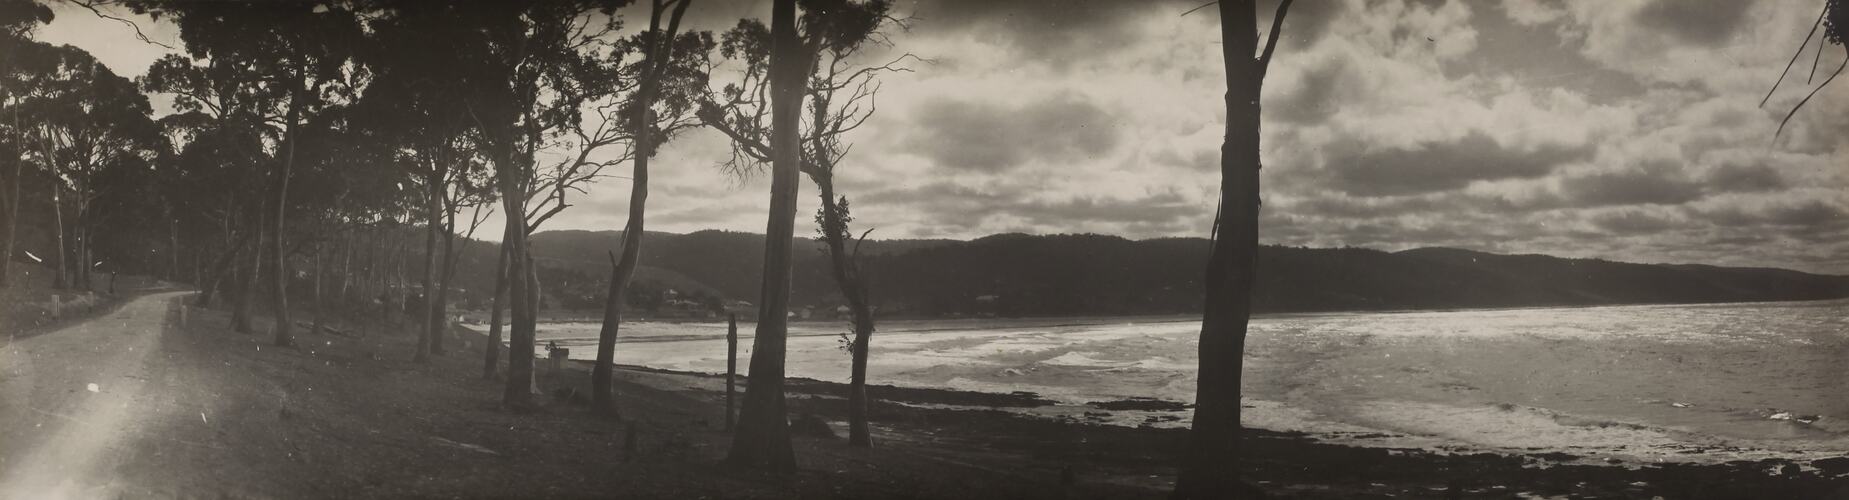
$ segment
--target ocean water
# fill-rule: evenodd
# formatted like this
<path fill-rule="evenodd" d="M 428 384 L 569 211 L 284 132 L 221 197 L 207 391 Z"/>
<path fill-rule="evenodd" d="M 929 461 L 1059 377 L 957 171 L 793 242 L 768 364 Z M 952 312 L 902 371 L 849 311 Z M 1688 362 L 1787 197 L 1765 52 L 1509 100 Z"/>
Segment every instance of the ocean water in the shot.
<path fill-rule="evenodd" d="M 1563 451 L 1584 457 L 1627 461 L 1710 461 L 1777 456 L 1812 457 L 1849 453 L 1849 300 L 1810 302 L 1637 306 L 1259 316 L 1252 321 L 1246 350 L 1244 418 L 1249 426 L 1296 431 L 1359 444 L 1507 451 Z M 1068 405 L 1142 397 L 1192 402 L 1199 320 L 1182 317 L 1144 318 L 976 319 L 885 322 L 874 336 L 869 380 L 877 384 L 993 392 L 1031 391 Z M 618 363 L 687 371 L 724 372 L 724 324 L 626 322 L 616 357 Z M 846 382 L 849 356 L 840 348 L 845 322 L 803 322 L 791 327 L 787 375 Z M 593 359 L 597 324 L 541 324 L 540 341 L 556 340 L 577 358 Z M 1187 412 L 1123 411 L 1112 422 L 1136 424 L 1153 414 L 1165 415 L 1155 425 L 1186 426 Z M 740 324 L 740 370 L 747 369 L 753 324 Z"/>

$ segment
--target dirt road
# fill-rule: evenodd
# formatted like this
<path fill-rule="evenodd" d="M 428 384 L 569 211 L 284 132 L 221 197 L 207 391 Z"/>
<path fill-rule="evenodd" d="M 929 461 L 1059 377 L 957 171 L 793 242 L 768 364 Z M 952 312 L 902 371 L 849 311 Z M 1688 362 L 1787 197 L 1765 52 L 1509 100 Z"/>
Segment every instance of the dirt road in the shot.
<path fill-rule="evenodd" d="M 59 330 L 0 345 L 0 499 L 133 497 L 184 495 L 183 481 L 209 469 L 213 446 L 192 439 L 210 433 L 211 417 L 232 402 L 220 397 L 220 379 L 204 376 L 178 325 L 187 320 L 180 300 L 186 292 L 167 292 L 138 297 L 112 313 Z"/>

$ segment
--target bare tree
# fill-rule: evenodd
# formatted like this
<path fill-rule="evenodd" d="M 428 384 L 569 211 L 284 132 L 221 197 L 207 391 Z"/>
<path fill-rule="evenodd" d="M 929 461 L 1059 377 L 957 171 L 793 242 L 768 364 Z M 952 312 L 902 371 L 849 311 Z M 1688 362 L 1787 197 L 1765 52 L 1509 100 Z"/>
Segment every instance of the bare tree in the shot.
<path fill-rule="evenodd" d="M 1257 55 L 1257 19 L 1253 0 L 1220 0 L 1219 6 L 1227 88 L 1225 99 L 1227 121 L 1221 159 L 1221 201 L 1215 219 L 1205 277 L 1205 306 L 1200 337 L 1197 394 L 1191 434 L 1174 495 L 1178 498 L 1224 498 L 1244 496 L 1237 473 L 1241 449 L 1240 396 L 1244 344 L 1251 310 L 1251 290 L 1256 277 L 1255 260 L 1258 242 L 1260 147 L 1260 97 L 1266 70 L 1274 52 L 1291 0 L 1284 0 L 1276 11 L 1262 55 Z"/>

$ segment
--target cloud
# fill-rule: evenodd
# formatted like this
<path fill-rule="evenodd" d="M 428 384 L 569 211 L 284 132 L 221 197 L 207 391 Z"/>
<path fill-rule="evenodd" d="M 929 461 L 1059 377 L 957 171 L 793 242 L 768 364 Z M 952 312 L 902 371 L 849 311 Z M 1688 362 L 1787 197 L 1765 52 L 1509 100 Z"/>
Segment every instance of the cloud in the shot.
<path fill-rule="evenodd" d="M 1683 41 L 1710 47 L 1718 45 L 1732 37 L 1741 25 L 1746 11 L 1754 2 L 1739 0 L 1654 0 L 1635 13 L 1638 24 L 1674 35 Z"/>
<path fill-rule="evenodd" d="M 937 165 L 954 169 L 993 171 L 1008 169 L 1033 161 L 1080 161 L 1104 155 L 1116 147 L 1119 132 L 1114 117 L 1096 104 L 1074 93 L 1060 93 L 1014 107 L 1001 102 L 982 102 L 945 97 L 925 102 L 915 112 L 914 125 L 904 143 L 904 150 L 933 160 Z"/>
<path fill-rule="evenodd" d="M 1592 216 L 1591 223 L 1600 229 L 1622 235 L 1651 234 L 1658 233 L 1676 227 L 1676 223 L 1664 217 L 1635 210 L 1625 210 L 1621 211 L 1605 213 Z"/>
<path fill-rule="evenodd" d="M 1561 188 L 1566 198 L 1582 206 L 1600 206 L 1654 204 L 1679 204 L 1699 199 L 1704 195 L 1700 185 L 1681 179 L 1679 173 L 1671 166 L 1658 164 L 1648 167 L 1611 172 L 1603 172 L 1572 176 L 1561 180 Z"/>
<path fill-rule="evenodd" d="M 1758 192 L 1783 190 L 1787 186 L 1784 180 L 1775 169 L 1761 165 L 1724 165 L 1714 169 L 1707 174 L 1705 181 L 1709 188 L 1722 192 Z"/>
<path fill-rule="evenodd" d="M 1371 196 L 1412 194 L 1460 189 L 1476 181 L 1538 177 L 1549 174 L 1557 165 L 1587 157 L 1589 148 L 1546 145 L 1529 151 L 1507 148 L 1480 131 L 1473 131 L 1456 140 L 1425 143 L 1411 149 L 1375 148 L 1353 142 L 1341 142 L 1331 148 L 1333 154 L 1324 163 L 1330 174 L 1329 183 L 1336 189 L 1352 195 Z"/>

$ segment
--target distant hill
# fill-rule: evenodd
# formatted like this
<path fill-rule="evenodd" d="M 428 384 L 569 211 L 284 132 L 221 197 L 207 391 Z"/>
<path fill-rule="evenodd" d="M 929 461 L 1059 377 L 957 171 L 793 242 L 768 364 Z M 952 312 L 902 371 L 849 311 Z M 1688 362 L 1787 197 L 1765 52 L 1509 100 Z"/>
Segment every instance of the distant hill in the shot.
<path fill-rule="evenodd" d="M 1782 269 L 1640 264 L 1534 255 L 1503 255 L 1448 248 L 1425 248 L 1395 252 L 1355 248 L 1305 248 L 1264 246 L 1258 255 L 1259 277 L 1253 306 L 1263 312 L 1469 308 L 1642 303 L 1685 303 L 1849 298 L 1849 277 L 1818 275 Z M 1162 238 L 1136 241 L 1114 236 L 1000 234 L 973 240 L 867 240 L 863 260 L 882 311 L 904 314 L 1096 315 L 1190 313 L 1200 310 L 1200 280 L 1208 241 L 1196 238 Z M 758 301 L 763 235 L 723 231 L 701 231 L 687 234 L 649 232 L 636 282 L 650 290 L 669 288 L 710 297 Z M 607 252 L 619 247 L 620 231 L 548 231 L 533 235 L 533 254 L 552 275 L 543 289 L 563 300 L 594 301 L 602 292 L 610 267 Z M 839 303 L 820 242 L 800 237 L 796 244 L 792 304 L 831 308 Z M 472 259 L 492 269 L 494 254 L 491 244 L 478 243 Z M 485 281 L 486 273 L 464 281 Z"/>

